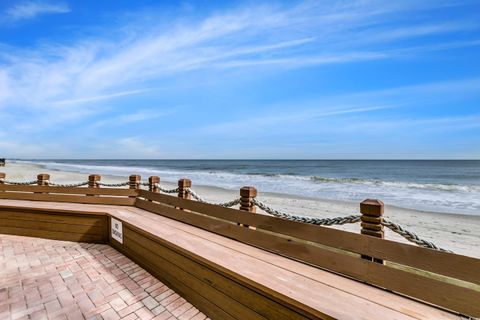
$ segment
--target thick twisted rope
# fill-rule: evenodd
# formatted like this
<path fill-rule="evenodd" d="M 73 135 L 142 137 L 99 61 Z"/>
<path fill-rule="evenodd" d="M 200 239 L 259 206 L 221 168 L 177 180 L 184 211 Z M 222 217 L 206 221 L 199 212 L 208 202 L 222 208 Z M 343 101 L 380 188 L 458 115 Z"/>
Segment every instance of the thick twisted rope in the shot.
<path fill-rule="evenodd" d="M 153 186 L 156 188 L 161 192 L 169 194 L 177 193 L 179 192 L 179 188 L 171 189 L 167 189 L 163 188 L 157 183 Z M 144 182 L 140 184 L 143 186 L 147 186 L 150 187 L 150 183 L 148 182 Z"/>
<path fill-rule="evenodd" d="M 232 207 L 236 205 L 240 204 L 240 198 L 238 198 L 231 201 L 223 203 L 211 203 L 212 204 L 224 207 Z M 205 203 L 209 203 L 210 202 L 208 202 L 200 197 L 200 196 L 191 189 L 189 188 L 186 189 L 186 190 L 192 197 L 193 198 L 199 202 Z"/>
<path fill-rule="evenodd" d="M 48 186 L 65 187 L 78 187 L 85 186 L 89 184 L 88 180 L 87 182 L 83 182 L 74 184 L 60 184 L 49 182 Z"/>
<path fill-rule="evenodd" d="M 400 235 L 409 241 L 414 243 L 422 247 L 424 247 L 441 251 L 450 252 L 452 252 L 451 251 L 440 248 L 431 242 L 420 238 L 414 233 L 405 229 L 405 228 L 398 224 L 394 223 L 389 220 L 385 219 L 383 219 L 382 224 L 383 225 L 391 230 L 396 233 Z"/>
<path fill-rule="evenodd" d="M 348 223 L 355 223 L 360 221 L 360 215 L 352 215 L 344 217 L 328 218 L 320 218 L 297 216 L 284 213 L 269 207 L 254 198 L 252 199 L 252 203 L 264 211 L 277 217 L 283 218 L 294 221 L 308 223 L 318 225 L 340 225 Z M 451 251 L 440 248 L 433 243 L 419 237 L 414 233 L 405 229 L 405 228 L 384 218 L 381 224 L 400 235 L 409 241 L 414 243 L 422 247 L 443 251 L 447 252 L 451 252 Z"/>
<path fill-rule="evenodd" d="M 294 221 L 312 224 L 317 225 L 327 225 L 325 226 L 334 225 L 341 225 L 351 223 L 355 223 L 360 221 L 360 215 L 351 215 L 342 217 L 328 218 L 319 218 L 313 217 L 297 216 L 281 212 L 277 210 L 271 208 L 254 198 L 253 197 L 252 203 L 257 206 L 264 211 L 274 216 Z"/>
<path fill-rule="evenodd" d="M 19 185 L 33 185 L 38 183 L 38 180 L 31 181 L 25 182 L 17 182 L 5 180 L 2 181 L 6 184 Z"/>
<path fill-rule="evenodd" d="M 164 193 L 171 194 L 177 193 L 179 192 L 179 188 L 171 189 L 167 189 L 163 188 L 158 185 L 157 186 L 157 187 L 160 191 Z"/>
<path fill-rule="evenodd" d="M 130 182 L 129 181 L 120 183 L 110 183 L 112 184 L 100 182 L 97 181 L 96 183 L 101 186 L 108 187 L 116 187 L 129 186 Z"/>

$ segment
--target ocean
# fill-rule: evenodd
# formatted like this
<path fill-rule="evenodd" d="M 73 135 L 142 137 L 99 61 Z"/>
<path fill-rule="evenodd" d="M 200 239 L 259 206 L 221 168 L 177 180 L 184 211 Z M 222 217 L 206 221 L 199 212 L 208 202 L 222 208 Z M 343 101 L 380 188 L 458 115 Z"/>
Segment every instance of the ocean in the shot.
<path fill-rule="evenodd" d="M 180 177 L 192 179 L 193 185 L 204 185 L 236 190 L 243 186 L 255 186 L 260 192 L 271 192 L 323 199 L 358 201 L 368 198 L 378 198 L 388 204 L 406 208 L 440 212 L 475 215 L 480 215 L 480 160 L 32 160 L 31 162 L 41 165 L 48 169 L 112 175 L 126 177 L 131 174 L 140 174 L 145 181 L 149 175 L 159 175 L 162 181 L 176 182 Z"/>

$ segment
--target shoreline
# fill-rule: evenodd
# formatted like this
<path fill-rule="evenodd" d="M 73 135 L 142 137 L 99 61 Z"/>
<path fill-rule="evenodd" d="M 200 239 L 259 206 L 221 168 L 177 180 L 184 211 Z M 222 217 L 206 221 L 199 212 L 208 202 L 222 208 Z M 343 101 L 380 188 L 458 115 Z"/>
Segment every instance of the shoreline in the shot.
<path fill-rule="evenodd" d="M 449 213 L 407 209 L 385 204 L 385 217 L 394 222 L 400 224 L 409 230 L 445 249 L 454 251 L 455 253 L 477 257 L 480 257 L 480 216 L 464 214 Z M 338 216 L 345 216 L 359 213 L 359 202 L 313 198 L 304 196 L 259 191 L 257 199 L 278 210 L 297 215 L 332 218 Z M 38 173 L 49 173 L 53 182 L 66 184 L 87 181 L 88 174 L 71 171 L 47 169 L 42 164 L 9 162 L 6 167 L 0 167 L 0 171 L 7 174 L 6 180 L 19 181 L 33 181 Z M 214 186 L 198 185 L 193 184 L 192 188 L 203 198 L 209 202 L 216 203 L 232 200 L 238 196 L 239 191 Z M 110 175 L 102 175 L 102 181 L 112 183 L 124 182 L 126 177 Z M 360 233 L 360 223 L 334 227 L 338 229 Z M 405 239 L 387 229 L 385 235 L 386 239 L 407 243 Z M 176 182 L 161 181 L 161 184 L 168 188 L 177 188 Z"/>

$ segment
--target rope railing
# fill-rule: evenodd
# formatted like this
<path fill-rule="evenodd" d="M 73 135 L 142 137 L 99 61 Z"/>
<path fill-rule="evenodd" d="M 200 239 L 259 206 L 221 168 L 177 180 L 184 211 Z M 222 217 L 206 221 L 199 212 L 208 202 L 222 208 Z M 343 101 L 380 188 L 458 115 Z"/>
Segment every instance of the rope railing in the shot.
<path fill-rule="evenodd" d="M 330 226 L 331 225 L 341 225 L 351 223 L 356 223 L 361 221 L 361 215 L 351 215 L 342 217 L 328 218 L 323 218 L 300 216 L 293 215 L 281 212 L 270 207 L 259 201 L 255 198 L 253 198 L 252 203 L 264 211 L 274 216 L 294 221 L 318 225 Z M 405 238 L 405 239 L 422 247 L 448 252 L 452 252 L 451 251 L 441 248 L 428 240 L 422 239 L 414 233 L 405 229 L 404 227 L 389 220 L 383 218 L 381 224 L 389 229 Z"/>
<path fill-rule="evenodd" d="M 192 189 L 188 188 L 187 191 L 191 196 L 193 198 L 199 202 L 212 204 L 224 207 L 232 207 L 240 204 L 240 198 L 234 199 L 234 200 L 222 203 L 210 203 L 207 201 L 203 199 L 195 192 Z"/>
<path fill-rule="evenodd" d="M 98 186 L 111 187 L 118 187 L 129 186 L 130 182 L 129 181 L 125 182 L 117 183 L 105 183 L 97 181 L 96 184 L 100 185 Z"/>
<path fill-rule="evenodd" d="M 73 184 L 61 184 L 49 182 L 48 184 L 49 186 L 62 187 L 79 187 L 88 185 L 90 183 L 87 181 L 85 182 L 84 182 Z"/>
<path fill-rule="evenodd" d="M 398 224 L 394 223 L 389 220 L 383 218 L 382 225 L 388 228 L 394 232 L 400 235 L 409 241 L 418 245 L 424 247 L 441 251 L 449 252 L 453 252 L 452 251 L 441 248 L 437 246 L 433 243 L 424 239 L 421 239 L 419 236 L 412 232 L 405 229 L 405 228 Z"/>
<path fill-rule="evenodd" d="M 229 208 L 240 204 L 240 209 L 245 210 L 254 211 L 253 207 L 256 206 L 268 214 L 277 217 L 293 221 L 322 226 L 326 226 L 341 225 L 353 223 L 362 222 L 362 234 L 364 226 L 366 229 L 366 234 L 371 234 L 372 230 L 367 226 L 370 224 L 369 219 L 374 219 L 378 226 L 383 226 L 398 234 L 407 240 L 422 247 L 448 252 L 450 251 L 439 247 L 427 240 L 421 238 L 416 234 L 406 229 L 402 226 L 387 219 L 383 218 L 379 219 L 383 213 L 383 203 L 381 203 L 382 212 L 377 215 L 366 214 L 362 210 L 362 215 L 354 215 L 342 216 L 331 218 L 325 218 L 295 215 L 279 211 L 270 207 L 256 198 L 256 189 L 254 194 L 244 198 L 240 197 L 224 203 L 213 203 L 206 200 L 199 196 L 195 191 L 190 188 L 191 184 L 182 188 L 179 183 L 179 188 L 169 189 L 162 188 L 159 183 L 143 182 L 140 181 L 140 176 L 131 176 L 137 179 L 132 186 L 132 180 L 118 183 L 106 183 L 98 181 L 91 181 L 69 184 L 54 183 L 49 181 L 49 175 L 39 175 L 37 180 L 20 182 L 16 181 L 4 180 L 4 174 L 0 178 L 0 183 L 15 185 L 32 185 L 41 184 L 58 187 L 79 187 L 91 185 L 93 183 L 99 186 L 108 187 L 122 187 L 126 186 L 135 187 L 135 182 L 137 187 L 144 186 L 156 188 L 160 192 L 170 194 L 189 195 L 196 201 Z M 373 234 L 378 237 L 380 232 L 373 228 Z M 242 208 L 247 200 L 247 209 Z M 383 231 L 381 231 L 381 236 L 383 239 Z M 363 220 L 365 215 L 367 219 Z"/>
<path fill-rule="evenodd" d="M 18 185 L 33 185 L 38 183 L 38 180 L 31 181 L 25 182 L 18 182 L 6 180 L 3 180 L 3 182 L 7 184 Z"/>
<path fill-rule="evenodd" d="M 274 216 L 294 221 L 318 225 L 328 226 L 333 225 L 341 225 L 351 223 L 356 223 L 360 221 L 361 215 L 352 215 L 340 217 L 330 218 L 322 218 L 302 216 L 298 216 L 285 213 L 275 210 L 254 198 L 252 201 L 254 205 L 255 205 L 264 211 Z"/>
<path fill-rule="evenodd" d="M 167 189 L 160 187 L 158 187 L 159 190 L 164 193 L 171 194 L 178 193 L 179 189 L 178 188 L 172 189 Z"/>

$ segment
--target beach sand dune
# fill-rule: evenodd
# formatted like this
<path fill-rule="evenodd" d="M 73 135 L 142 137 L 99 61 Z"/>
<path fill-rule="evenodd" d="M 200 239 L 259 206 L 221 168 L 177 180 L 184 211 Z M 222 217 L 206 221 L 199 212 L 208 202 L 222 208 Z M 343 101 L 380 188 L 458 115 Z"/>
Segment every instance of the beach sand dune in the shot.
<path fill-rule="evenodd" d="M 392 206 L 387 203 L 385 209 L 385 217 L 394 222 L 399 224 L 423 238 L 434 243 L 438 246 L 456 253 L 480 258 L 480 216 L 420 211 Z M 320 217 L 333 217 L 359 214 L 359 203 L 344 201 L 316 199 L 290 195 L 267 193 L 259 191 L 257 199 L 276 209 L 290 214 Z M 87 180 L 87 175 L 82 173 L 46 170 L 43 166 L 27 163 L 15 163 L 9 162 L 6 167 L 1 167 L 0 172 L 5 172 L 9 181 L 33 181 L 38 173 L 50 173 L 52 182 L 59 183 L 75 183 Z M 211 186 L 196 186 L 193 180 L 193 189 L 204 199 L 213 203 L 228 201 L 238 197 L 238 191 L 224 189 Z M 102 182 L 114 183 L 127 181 L 128 177 L 108 176 L 102 176 Z M 360 233 L 360 223 L 333 227 L 340 229 Z M 387 229 L 385 238 L 401 242 L 409 242 Z M 161 181 L 164 188 L 176 188 L 176 182 Z M 142 177 L 145 182 L 147 177 Z"/>

